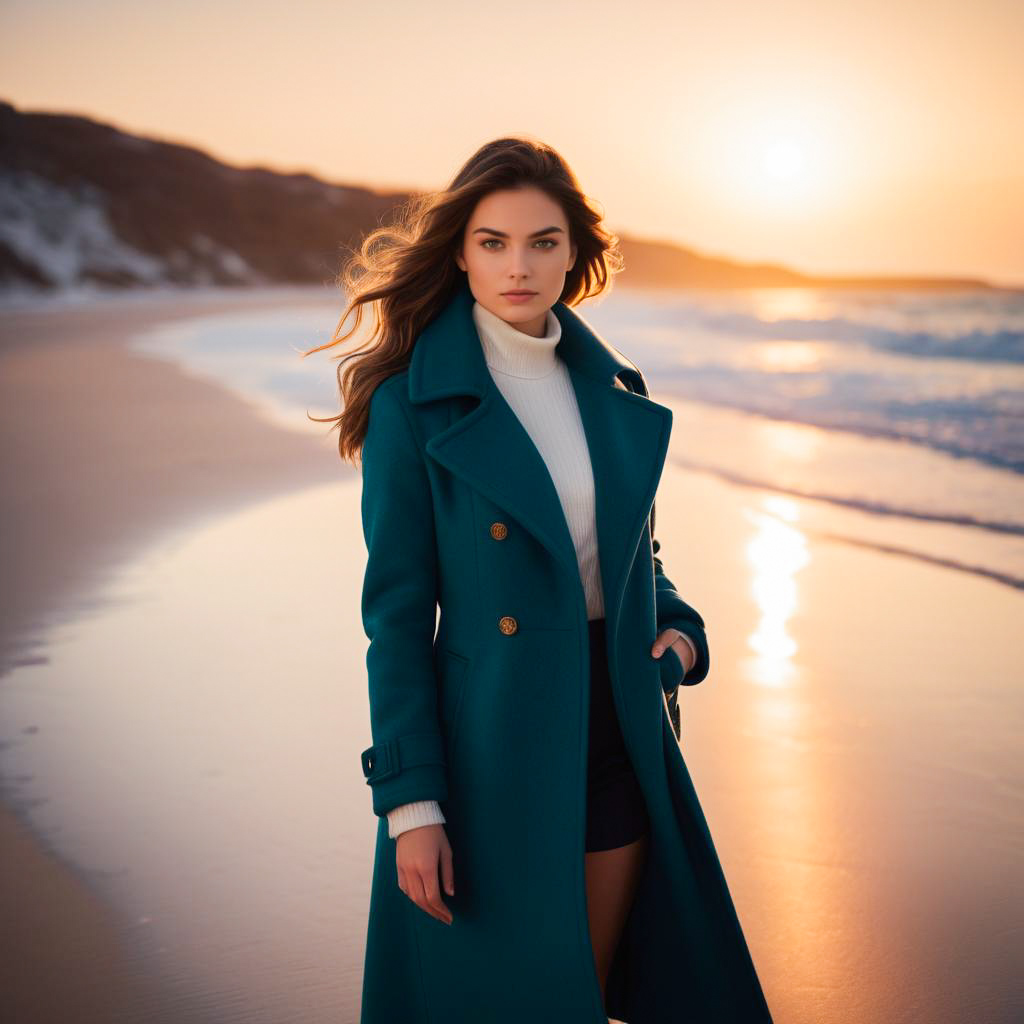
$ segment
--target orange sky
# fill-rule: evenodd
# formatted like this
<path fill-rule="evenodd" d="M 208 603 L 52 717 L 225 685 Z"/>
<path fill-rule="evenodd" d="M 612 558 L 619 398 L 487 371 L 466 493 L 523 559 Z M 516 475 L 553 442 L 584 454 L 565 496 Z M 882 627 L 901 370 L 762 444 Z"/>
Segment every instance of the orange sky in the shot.
<path fill-rule="evenodd" d="M 361 9 L 322 0 L 174 3 L 6 0 L 0 10 L 0 95 L 21 109 L 84 113 L 131 131 L 193 144 L 228 162 L 309 171 L 332 180 L 411 188 L 440 188 L 478 145 L 499 134 L 525 132 L 550 142 L 566 156 L 615 229 L 680 242 L 704 252 L 747 260 L 772 260 L 811 272 L 965 274 L 1024 286 L 1024 4 L 1010 0 L 877 2 L 676 2 L 516 3 L 505 10 L 468 1 L 381 3 Z"/>

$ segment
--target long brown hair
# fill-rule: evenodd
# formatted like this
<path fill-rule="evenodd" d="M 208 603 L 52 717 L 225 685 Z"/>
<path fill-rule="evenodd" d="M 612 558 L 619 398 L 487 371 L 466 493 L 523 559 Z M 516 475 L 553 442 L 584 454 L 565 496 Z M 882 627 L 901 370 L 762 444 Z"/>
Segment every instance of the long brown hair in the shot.
<path fill-rule="evenodd" d="M 602 214 L 582 191 L 571 168 L 552 147 L 527 137 L 502 137 L 479 147 L 443 191 L 414 196 L 397 209 L 394 223 L 371 231 L 343 265 L 336 282 L 352 298 L 337 326 L 331 341 L 302 353 L 308 355 L 343 343 L 359 329 L 366 303 L 374 313 L 373 331 L 361 347 L 340 358 L 337 375 L 344 410 L 335 417 L 308 417 L 319 422 L 336 422 L 339 429 L 339 451 L 343 460 L 355 462 L 367 430 L 371 394 L 382 381 L 407 367 L 419 332 L 444 308 L 466 276 L 453 259 L 462 242 L 465 228 L 478 202 L 492 191 L 535 186 L 561 204 L 569 225 L 570 240 L 577 245 L 577 258 L 568 273 L 560 300 L 571 306 L 604 291 L 623 264 L 618 238 L 602 226 Z M 341 331 L 351 314 L 356 317 L 350 330 Z"/>

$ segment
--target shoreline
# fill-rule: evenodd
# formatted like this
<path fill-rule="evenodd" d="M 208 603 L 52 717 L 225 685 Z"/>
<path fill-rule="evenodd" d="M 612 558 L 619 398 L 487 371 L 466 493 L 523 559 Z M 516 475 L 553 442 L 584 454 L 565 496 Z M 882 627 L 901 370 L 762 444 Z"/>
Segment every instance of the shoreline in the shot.
<path fill-rule="evenodd" d="M 168 1021 L 280 1020 L 355 1021 L 374 825 L 355 755 L 365 744 L 368 709 L 355 572 L 362 554 L 356 486 L 301 493 L 308 484 L 340 483 L 331 435 L 280 428 L 242 397 L 125 346 L 138 330 L 177 317 L 229 309 L 287 308 L 290 297 L 269 293 L 213 301 L 209 296 L 8 318 L 1 332 L 5 470 L 19 492 L 0 496 L 9 529 L 0 538 L 18 593 L 19 628 L 46 628 L 47 648 L 17 654 L 31 664 L 8 690 L 6 785 L 22 797 L 23 828 L 0 806 L 0 845 L 10 865 L 0 897 L 6 923 L 0 979 L 16 1016 L 25 1021 Z M 681 744 L 773 1012 L 795 1022 L 861 1017 L 952 1024 L 999 1005 L 1009 1015 L 1023 1003 L 1013 967 L 989 945 L 1020 918 L 1017 836 L 1021 656 L 1013 642 L 1020 592 L 919 553 L 937 553 L 980 564 L 993 558 L 987 540 L 959 527 L 877 515 L 790 491 L 740 485 L 691 464 L 686 454 L 710 438 L 736 461 L 789 457 L 795 433 L 761 430 L 660 393 L 653 396 L 673 408 L 677 433 L 658 490 L 658 529 L 670 575 L 711 624 L 714 679 L 686 692 Z M 97 585 L 127 569 L 132 583 L 96 616 Z M 906 1000 L 907 973 L 922 980 L 920 998 Z M 79 635 L 62 647 L 59 611 Z M 55 825 L 32 841 L 31 819 Z"/>
<path fill-rule="evenodd" d="M 155 299 L 141 309 L 135 300 L 78 308 L 14 313 L 5 317 L 0 333 L 0 437 L 0 466 L 6 478 L 18 481 L 17 492 L 0 496 L 0 509 L 8 542 L 1 547 L 8 575 L 18 580 L 18 591 L 0 597 L 0 676 L 31 649 L 35 633 L 50 623 L 50 611 L 90 592 L 103 575 L 103 567 L 129 557 L 161 530 L 179 527 L 193 516 L 235 509 L 255 499 L 331 480 L 339 464 L 324 441 L 271 425 L 248 403 L 215 384 L 196 379 L 171 364 L 130 350 L 130 338 L 149 327 L 195 316 L 243 309 L 278 308 L 288 300 L 268 292 L 265 298 L 251 294 L 212 300 Z M 311 295 L 294 298 L 295 305 L 309 305 Z M 171 419 L 187 408 L 188 421 Z"/>
<path fill-rule="evenodd" d="M 152 326 L 198 315 L 309 304 L 315 293 L 268 290 L 264 293 L 138 296 L 6 311 L 0 331 L 0 463 L 5 480 L 17 482 L 0 496 L 4 576 L 15 583 L 0 595 L 0 676 L 41 656 L 39 641 L 49 626 L 73 614 L 114 568 L 167 530 L 186 528 L 197 517 L 231 511 L 259 499 L 334 479 L 340 462 L 325 423 L 322 441 L 271 425 L 246 402 L 215 385 L 189 376 L 172 364 L 130 350 L 131 338 Z M 7 923 L 0 934 L 0 982 L 13 1018 L 27 1022 L 73 1020 L 81 1022 L 148 1019 L 145 979 L 132 969 L 114 910 L 103 903 L 85 875 L 33 832 L 30 810 L 13 800 L 9 781 L 0 777 L 0 841 L 7 883 L 0 885 L 0 914 Z M 171 418 L 187 408 L 187 423 Z"/>

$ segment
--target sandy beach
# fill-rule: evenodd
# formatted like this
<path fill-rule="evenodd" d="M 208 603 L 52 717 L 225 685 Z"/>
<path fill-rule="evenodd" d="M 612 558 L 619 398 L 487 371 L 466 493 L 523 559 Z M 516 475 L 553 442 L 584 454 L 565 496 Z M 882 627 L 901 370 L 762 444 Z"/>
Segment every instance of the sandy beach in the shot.
<path fill-rule="evenodd" d="M 126 347 L 131 336 L 153 324 L 234 309 L 287 304 L 280 294 L 224 293 L 211 297 L 161 297 L 140 303 L 137 297 L 43 311 L 4 312 L 0 332 L 0 473 L 6 484 L 0 494 L 0 546 L 5 584 L 0 593 L 0 676 L 35 657 L 39 634 L 61 616 L 67 616 L 101 584 L 107 571 L 163 530 L 267 496 L 338 476 L 339 464 L 324 446 L 266 424 L 244 401 L 161 362 L 135 355 Z M 0 803 L 0 921 L 0 984 L 9 1018 L 21 1022 L 98 1022 L 152 1019 L 138 972 L 131 970 L 114 917 L 57 851 L 45 848 L 22 820 L 22 808 Z"/>
<path fill-rule="evenodd" d="M 127 348 L 130 338 L 154 324 L 212 312 L 309 306 L 310 297 L 265 293 L 107 302 L 88 307 L 7 313 L 0 338 L 3 489 L 3 626 L 0 635 L 0 697 L 8 710 L 0 750 L 18 774 L 3 777 L 0 984 L 19 1024 L 56 1021 L 356 1023 L 374 819 L 357 760 L 369 732 L 358 589 L 365 557 L 358 516 L 358 474 L 339 462 L 333 439 L 283 430 L 223 388 Z M 658 494 L 658 530 L 667 572 L 708 621 L 713 666 L 705 684 L 682 691 L 682 750 L 704 809 L 773 1014 L 780 1024 L 1012 1024 L 1024 1010 L 1014 957 L 1022 934 L 1020 737 L 1024 654 L 1016 640 L 1024 599 L 1017 587 L 912 554 L 990 543 L 965 527 L 922 523 L 739 483 L 688 465 L 690 439 L 709 431 L 736 458 L 771 466 L 784 449 L 810 459 L 824 443 L 816 427 L 784 427 L 655 393 L 674 413 L 673 441 Z"/>

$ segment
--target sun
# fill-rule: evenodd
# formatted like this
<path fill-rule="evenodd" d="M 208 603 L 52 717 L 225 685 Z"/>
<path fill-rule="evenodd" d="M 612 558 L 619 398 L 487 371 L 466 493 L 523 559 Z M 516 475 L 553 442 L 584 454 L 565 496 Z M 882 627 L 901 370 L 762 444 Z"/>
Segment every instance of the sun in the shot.
<path fill-rule="evenodd" d="M 774 211 L 789 216 L 798 213 L 807 214 L 823 200 L 829 176 L 821 147 L 810 133 L 789 125 L 786 129 L 765 124 L 758 126 L 737 142 L 736 160 L 732 175 L 737 198 L 742 197 L 766 215 Z"/>
<path fill-rule="evenodd" d="M 797 181 L 806 174 L 807 160 L 803 149 L 797 141 L 781 139 L 767 145 L 761 163 L 766 180 L 772 180 L 782 185 Z"/>
<path fill-rule="evenodd" d="M 815 151 L 813 138 L 791 127 L 785 130 L 765 125 L 751 132 L 743 148 L 747 155 L 740 166 L 744 187 L 750 197 L 764 207 L 790 208 L 795 204 L 804 204 L 816 196 L 821 186 L 820 162 Z"/>
<path fill-rule="evenodd" d="M 766 99 L 752 106 L 717 113 L 714 129 L 713 162 L 717 188 L 727 188 L 731 204 L 744 206 L 762 216 L 807 217 L 827 203 L 835 187 L 837 172 L 835 158 L 839 141 L 835 137 L 835 126 L 826 118 L 824 109 L 806 100 L 801 103 L 785 103 L 778 96 L 771 104 Z"/>

